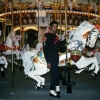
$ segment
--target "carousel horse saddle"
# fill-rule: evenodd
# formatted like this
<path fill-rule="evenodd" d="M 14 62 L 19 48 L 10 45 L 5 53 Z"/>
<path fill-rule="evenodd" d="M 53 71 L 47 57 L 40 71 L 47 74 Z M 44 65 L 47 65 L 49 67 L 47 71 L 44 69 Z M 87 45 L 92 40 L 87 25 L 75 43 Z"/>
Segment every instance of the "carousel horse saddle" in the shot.
<path fill-rule="evenodd" d="M 72 52 L 71 50 L 71 59 L 75 62 L 76 62 L 81 58 L 82 52 L 77 50 L 73 50 Z"/>

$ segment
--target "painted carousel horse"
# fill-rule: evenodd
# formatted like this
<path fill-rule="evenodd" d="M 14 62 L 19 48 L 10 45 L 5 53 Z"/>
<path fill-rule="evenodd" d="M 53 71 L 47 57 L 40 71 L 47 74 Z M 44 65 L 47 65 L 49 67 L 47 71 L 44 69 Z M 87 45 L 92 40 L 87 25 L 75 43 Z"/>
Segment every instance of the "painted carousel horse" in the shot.
<path fill-rule="evenodd" d="M 98 30 L 96 29 L 94 29 L 93 32 L 91 32 L 88 36 L 88 40 L 87 44 L 91 45 L 91 47 L 96 47 L 94 48 L 95 49 L 87 53 L 88 58 L 89 57 L 93 56 L 97 58 L 99 67 L 100 69 L 100 34 L 96 34 Z M 93 42 L 95 41 L 96 41 L 96 42 L 95 46 L 91 44 L 95 44 Z M 92 40 L 94 41 L 89 41 Z M 98 37 L 99 37 L 99 38 L 98 39 Z"/>
<path fill-rule="evenodd" d="M 93 47 L 95 44 L 97 38 L 94 37 L 94 35 L 91 35 L 91 38 L 87 35 L 94 32 L 94 30 L 96 30 L 95 33 L 96 36 L 98 36 L 99 32 L 97 28 L 93 25 L 86 21 L 80 24 L 80 25 L 76 30 L 72 38 L 72 42 L 71 40 L 70 42 L 67 47 L 69 47 L 67 48 L 71 51 L 70 54 L 71 62 L 70 62 L 73 66 L 73 64 L 76 65 L 79 70 L 78 70 L 74 72 L 78 74 L 80 73 L 87 68 L 89 70 L 90 72 L 90 70 L 94 70 L 93 73 L 91 73 L 94 79 L 96 79 L 97 74 L 99 70 L 98 62 L 96 57 L 89 58 L 85 58 L 82 54 L 82 53 L 84 49 L 86 44 L 86 40 L 87 40 L 87 44 L 89 47 Z M 86 67 L 91 64 L 92 64 L 90 68 L 89 66 L 89 69 Z M 89 30 L 90 32 L 90 33 L 88 32 Z"/>
<path fill-rule="evenodd" d="M 4 45 L 5 45 L 5 52 L 3 52 L 6 56 L 9 55 L 13 54 L 11 53 L 15 54 L 17 59 L 19 59 L 19 46 L 18 42 L 19 38 L 18 40 L 18 35 L 14 35 L 16 34 L 13 32 L 11 32 L 8 36 Z M 14 40 L 14 46 L 12 43 Z M 19 37 L 20 39 L 20 36 Z"/>
<path fill-rule="evenodd" d="M 41 75 L 43 75 L 47 73 L 48 71 L 49 73 L 49 69 L 47 68 L 47 64 L 46 63 L 42 63 L 41 60 L 37 59 L 40 58 L 36 55 L 40 52 L 40 48 L 42 47 L 42 44 L 40 43 L 38 43 L 36 47 L 36 49 L 34 49 L 31 51 L 27 51 L 23 53 L 22 58 L 24 70 L 25 75 L 26 75 L 31 78 L 35 80 L 37 83 L 35 87 L 38 91 L 40 88 L 44 88 L 45 86 L 45 78 L 41 77 Z"/>

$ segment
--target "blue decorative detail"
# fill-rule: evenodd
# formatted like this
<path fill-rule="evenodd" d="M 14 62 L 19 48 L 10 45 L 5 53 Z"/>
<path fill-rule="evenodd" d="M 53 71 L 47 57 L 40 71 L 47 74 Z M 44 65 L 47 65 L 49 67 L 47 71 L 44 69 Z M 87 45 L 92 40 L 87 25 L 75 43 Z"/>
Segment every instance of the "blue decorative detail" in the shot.
<path fill-rule="evenodd" d="M 100 39 L 100 34 L 98 34 L 97 35 Z"/>

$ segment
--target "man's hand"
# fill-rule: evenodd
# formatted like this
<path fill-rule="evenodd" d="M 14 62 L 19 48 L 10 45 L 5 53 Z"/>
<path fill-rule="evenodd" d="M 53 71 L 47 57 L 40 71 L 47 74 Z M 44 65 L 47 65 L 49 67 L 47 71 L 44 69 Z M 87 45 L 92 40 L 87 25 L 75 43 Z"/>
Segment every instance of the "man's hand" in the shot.
<path fill-rule="evenodd" d="M 51 68 L 51 63 L 47 63 L 47 68 L 51 69 L 49 68 Z"/>

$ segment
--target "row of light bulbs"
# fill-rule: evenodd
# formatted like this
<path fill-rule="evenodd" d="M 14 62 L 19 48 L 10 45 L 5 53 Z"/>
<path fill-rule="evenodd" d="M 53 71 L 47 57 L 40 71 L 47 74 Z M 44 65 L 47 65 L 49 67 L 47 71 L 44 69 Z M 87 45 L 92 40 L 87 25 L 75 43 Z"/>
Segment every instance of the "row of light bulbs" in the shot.
<path fill-rule="evenodd" d="M 83 12 L 73 11 L 66 11 L 69 13 L 77 14 L 84 15 L 88 15 L 96 17 L 99 17 L 99 15 L 90 13 Z M 37 12 L 37 10 L 22 10 L 24 11 L 20 11 L 23 13 L 30 13 Z M 42 12 L 51 13 L 55 13 L 55 11 L 53 10 L 43 10 Z M 6 14 L 11 14 L 11 12 L 6 12 L 8 13 L 4 13 L 0 14 L 0 17 L 4 16 L 5 14 L 8 15 Z M 17 14 L 21 12 L 19 11 L 15 11 L 12 13 Z M 62 9 L 61 13 L 65 13 L 64 9 L 63 11 Z M 59 9 L 58 12 L 59 13 L 60 13 Z M 42 11 L 38 11 L 40 12 Z"/>

